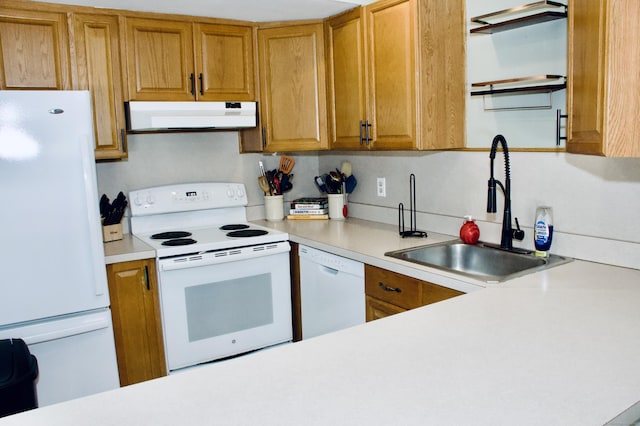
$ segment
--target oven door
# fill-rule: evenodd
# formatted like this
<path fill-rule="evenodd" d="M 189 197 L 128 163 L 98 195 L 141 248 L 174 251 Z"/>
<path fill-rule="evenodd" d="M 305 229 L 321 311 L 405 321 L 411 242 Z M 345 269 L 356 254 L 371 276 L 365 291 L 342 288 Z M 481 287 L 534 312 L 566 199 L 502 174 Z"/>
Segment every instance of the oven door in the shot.
<path fill-rule="evenodd" d="M 184 268 L 175 268 L 176 260 L 158 260 L 162 318 L 168 366 L 170 371 L 206 362 L 292 340 L 292 326 L 289 258 L 289 244 L 285 242 L 286 250 L 282 249 L 273 254 L 265 253 L 256 257 L 244 258 L 239 260 L 188 267 L 188 261 Z"/>

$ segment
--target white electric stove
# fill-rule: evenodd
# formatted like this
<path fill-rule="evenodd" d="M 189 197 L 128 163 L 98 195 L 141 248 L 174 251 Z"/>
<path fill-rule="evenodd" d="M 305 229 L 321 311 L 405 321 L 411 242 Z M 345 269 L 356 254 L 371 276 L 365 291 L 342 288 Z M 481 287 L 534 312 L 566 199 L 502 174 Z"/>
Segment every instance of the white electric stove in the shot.
<path fill-rule="evenodd" d="M 247 223 L 246 215 L 247 195 L 243 183 L 205 182 L 154 187 L 130 192 L 131 233 L 155 249 L 160 292 L 162 318 L 168 369 L 172 372 L 183 368 L 292 340 L 289 258 L 290 247 L 287 233 Z"/>

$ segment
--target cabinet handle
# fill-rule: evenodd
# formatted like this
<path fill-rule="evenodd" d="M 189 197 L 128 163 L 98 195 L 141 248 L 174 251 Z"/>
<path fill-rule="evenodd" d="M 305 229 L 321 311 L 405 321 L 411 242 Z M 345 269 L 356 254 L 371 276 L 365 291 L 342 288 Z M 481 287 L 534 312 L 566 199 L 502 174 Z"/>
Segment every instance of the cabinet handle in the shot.
<path fill-rule="evenodd" d="M 127 141 L 125 130 L 126 129 L 122 128 L 121 127 L 120 134 L 122 145 L 123 153 L 127 153 L 128 150 Z"/>
<path fill-rule="evenodd" d="M 366 128 L 365 135 L 366 141 L 366 145 L 370 145 L 369 144 L 371 140 L 370 136 L 370 132 L 371 122 L 370 124 L 368 120 L 365 122 Z"/>
<path fill-rule="evenodd" d="M 359 131 L 359 135 L 360 145 L 363 145 L 364 142 L 363 137 L 363 132 L 364 122 L 361 120 L 360 119 L 359 126 L 360 126 Z"/>
<path fill-rule="evenodd" d="M 261 130 L 262 140 L 263 150 L 266 149 L 267 142 L 266 139 L 266 131 L 265 127 L 262 127 Z"/>
<path fill-rule="evenodd" d="M 380 288 L 382 288 L 384 291 L 391 292 L 401 293 L 403 291 L 399 288 L 397 288 L 388 286 L 382 282 L 379 282 L 378 284 Z"/>
<path fill-rule="evenodd" d="M 200 91 L 199 89 L 200 95 L 204 95 L 203 80 L 203 75 L 201 72 L 199 75 L 199 81 Z"/>
<path fill-rule="evenodd" d="M 150 291 L 150 284 L 148 271 L 148 267 L 146 264 L 144 270 L 144 275 L 146 287 L 147 291 Z"/>
<path fill-rule="evenodd" d="M 564 119 L 568 118 L 568 114 L 561 114 L 561 110 L 559 109 L 557 110 L 556 125 L 556 146 L 560 146 L 561 142 L 561 140 L 567 140 L 567 136 L 561 136 L 561 119 L 566 118 Z"/>
<path fill-rule="evenodd" d="M 189 78 L 190 82 L 190 92 L 192 96 L 195 96 L 195 77 L 193 73 L 191 73 Z"/>

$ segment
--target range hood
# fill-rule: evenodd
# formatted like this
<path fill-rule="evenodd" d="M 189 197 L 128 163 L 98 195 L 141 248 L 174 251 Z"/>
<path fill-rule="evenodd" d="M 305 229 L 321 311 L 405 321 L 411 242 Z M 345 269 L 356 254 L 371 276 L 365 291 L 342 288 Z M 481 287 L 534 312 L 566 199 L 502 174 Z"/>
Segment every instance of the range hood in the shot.
<path fill-rule="evenodd" d="M 182 131 L 253 128 L 257 126 L 257 102 L 153 102 L 131 101 L 125 103 L 127 132 L 131 133 L 140 132 L 178 132 Z"/>

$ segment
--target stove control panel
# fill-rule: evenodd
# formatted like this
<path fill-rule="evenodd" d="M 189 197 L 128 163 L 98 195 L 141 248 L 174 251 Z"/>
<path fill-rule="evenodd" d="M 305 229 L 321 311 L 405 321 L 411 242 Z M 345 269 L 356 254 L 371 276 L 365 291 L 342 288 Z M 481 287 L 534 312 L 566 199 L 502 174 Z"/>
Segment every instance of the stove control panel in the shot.
<path fill-rule="evenodd" d="M 138 216 L 199 210 L 246 206 L 248 202 L 244 184 L 240 183 L 193 183 L 161 186 L 133 191 L 128 194 L 131 202 L 131 216 Z"/>

